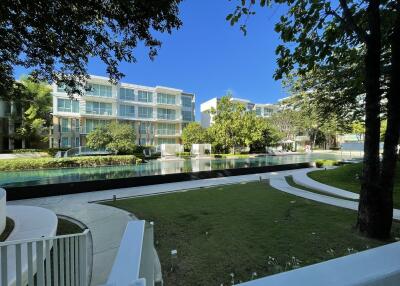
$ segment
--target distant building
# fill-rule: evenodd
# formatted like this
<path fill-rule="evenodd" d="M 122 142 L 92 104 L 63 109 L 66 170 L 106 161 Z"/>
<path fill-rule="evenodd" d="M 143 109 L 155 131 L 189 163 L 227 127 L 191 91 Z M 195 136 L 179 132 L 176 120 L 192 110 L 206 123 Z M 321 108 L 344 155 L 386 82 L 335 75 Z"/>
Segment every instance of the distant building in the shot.
<path fill-rule="evenodd" d="M 113 86 L 106 77 L 92 76 L 87 83 L 87 92 L 83 95 L 70 98 L 62 86 L 53 85 L 53 126 L 50 138 L 50 147 L 58 147 L 65 148 L 82 146 L 86 145 L 86 135 L 98 126 L 115 121 L 132 124 L 136 132 L 136 145 L 158 145 L 164 143 L 180 143 L 182 130 L 188 123 L 194 121 L 195 95 L 178 89 L 160 86 L 150 87 L 127 83 L 122 83 Z"/>
<path fill-rule="evenodd" d="M 265 103 L 266 104 L 254 103 L 250 102 L 249 100 L 237 98 L 231 98 L 232 101 L 241 103 L 245 106 L 247 111 L 254 111 L 257 116 L 264 117 L 268 117 L 278 110 L 278 106 L 273 104 Z M 200 108 L 201 114 L 201 125 L 204 127 L 209 127 L 214 123 L 213 118 L 212 109 L 217 109 L 218 103 L 220 100 L 220 98 L 213 98 L 201 104 Z"/>

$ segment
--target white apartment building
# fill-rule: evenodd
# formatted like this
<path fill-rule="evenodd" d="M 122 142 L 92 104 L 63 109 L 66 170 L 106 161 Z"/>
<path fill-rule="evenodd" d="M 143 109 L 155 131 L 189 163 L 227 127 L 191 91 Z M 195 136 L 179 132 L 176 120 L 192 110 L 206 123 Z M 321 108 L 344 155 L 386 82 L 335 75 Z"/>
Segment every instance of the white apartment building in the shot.
<path fill-rule="evenodd" d="M 231 101 L 242 103 L 246 108 L 247 111 L 254 111 L 257 116 L 264 117 L 269 117 L 273 113 L 278 110 L 278 106 L 273 104 L 266 103 L 266 104 L 253 103 L 248 100 L 244 99 L 236 98 L 231 98 Z M 214 123 L 213 118 L 212 109 L 217 109 L 218 103 L 220 100 L 220 98 L 213 98 L 205 102 L 200 105 L 201 117 L 201 123 L 202 127 L 208 127 Z"/>
<path fill-rule="evenodd" d="M 50 147 L 58 147 L 62 148 L 84 146 L 86 142 L 86 135 L 98 126 L 115 121 L 132 124 L 136 132 L 137 145 L 157 145 L 165 143 L 180 143 L 182 130 L 188 123 L 194 120 L 195 95 L 178 89 L 160 86 L 152 87 L 126 83 L 122 83 L 113 86 L 106 77 L 92 76 L 87 83 L 87 91 L 81 96 L 69 97 L 62 86 L 53 85 L 53 127 L 50 138 Z"/>

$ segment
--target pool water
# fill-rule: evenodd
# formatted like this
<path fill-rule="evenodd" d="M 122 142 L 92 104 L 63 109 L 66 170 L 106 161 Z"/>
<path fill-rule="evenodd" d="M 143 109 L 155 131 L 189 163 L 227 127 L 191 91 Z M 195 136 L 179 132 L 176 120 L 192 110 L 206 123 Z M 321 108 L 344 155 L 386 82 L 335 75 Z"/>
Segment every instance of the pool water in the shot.
<path fill-rule="evenodd" d="M 157 175 L 177 173 L 206 171 L 237 168 L 246 168 L 295 163 L 310 162 L 319 159 L 330 159 L 334 160 L 347 159 L 351 157 L 333 153 L 313 153 L 309 154 L 278 156 L 261 156 L 253 158 L 227 159 L 198 159 L 176 160 L 160 161 L 162 160 L 152 160 L 146 163 L 135 165 L 76 168 L 51 169 L 20 171 L 0 172 L 0 187 L 17 187 L 38 185 L 98 180 Z"/>

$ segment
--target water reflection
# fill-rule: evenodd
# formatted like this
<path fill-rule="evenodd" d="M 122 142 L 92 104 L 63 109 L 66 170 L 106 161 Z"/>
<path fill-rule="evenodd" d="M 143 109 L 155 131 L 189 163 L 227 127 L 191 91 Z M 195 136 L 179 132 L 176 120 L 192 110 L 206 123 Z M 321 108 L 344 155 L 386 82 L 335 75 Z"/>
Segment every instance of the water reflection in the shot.
<path fill-rule="evenodd" d="M 279 156 L 262 156 L 253 158 L 239 159 L 199 159 L 177 160 L 161 161 L 155 160 L 139 165 L 117 166 L 92 167 L 88 168 L 73 168 L 21 171 L 0 172 L 0 186 L 6 187 L 9 186 L 18 186 L 35 185 L 59 183 L 109 179 L 133 177 L 167 174 L 206 171 L 237 168 L 246 168 L 305 162 L 313 161 L 317 159 L 350 159 L 339 155 L 319 153 L 312 154 Z"/>

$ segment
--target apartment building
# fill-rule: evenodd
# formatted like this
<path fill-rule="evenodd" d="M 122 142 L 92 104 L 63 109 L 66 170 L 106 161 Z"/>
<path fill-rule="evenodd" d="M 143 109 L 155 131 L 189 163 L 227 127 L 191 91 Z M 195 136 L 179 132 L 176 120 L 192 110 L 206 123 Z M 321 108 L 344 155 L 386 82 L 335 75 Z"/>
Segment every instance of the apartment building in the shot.
<path fill-rule="evenodd" d="M 136 132 L 137 145 L 157 145 L 165 143 L 180 143 L 183 128 L 190 122 L 194 120 L 195 95 L 178 89 L 160 86 L 152 87 L 126 83 L 121 83 L 117 85 L 111 85 L 107 77 L 91 76 L 87 83 L 86 92 L 81 96 L 69 97 L 62 86 L 53 85 L 53 126 L 50 138 L 50 147 L 58 147 L 62 148 L 84 146 L 86 142 L 86 135 L 98 126 L 107 124 L 114 121 L 132 124 Z"/>
<path fill-rule="evenodd" d="M 245 107 L 247 111 L 254 111 L 257 116 L 264 117 L 268 117 L 279 109 L 277 105 L 267 103 L 263 104 L 257 103 L 253 103 L 248 100 L 239 98 L 231 98 L 231 101 L 242 103 Z M 214 123 L 213 118 L 212 109 L 217 109 L 218 103 L 220 100 L 220 98 L 213 98 L 205 102 L 200 105 L 201 117 L 201 125 L 204 127 L 208 127 Z"/>

